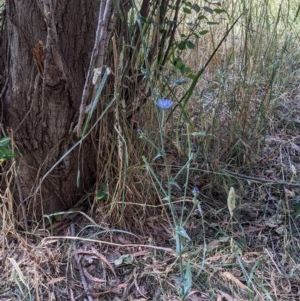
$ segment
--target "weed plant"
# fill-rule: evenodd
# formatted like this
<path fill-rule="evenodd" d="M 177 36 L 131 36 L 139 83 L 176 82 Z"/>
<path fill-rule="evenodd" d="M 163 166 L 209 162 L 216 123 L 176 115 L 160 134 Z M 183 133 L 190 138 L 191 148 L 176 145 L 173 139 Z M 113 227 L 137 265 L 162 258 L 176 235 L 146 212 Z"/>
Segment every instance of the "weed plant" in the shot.
<path fill-rule="evenodd" d="M 176 252 L 179 257 L 180 277 L 177 282 L 180 288 L 179 295 L 183 298 L 188 293 L 191 288 L 192 282 L 192 276 L 189 262 L 183 260 L 184 251 L 187 247 L 185 243 L 191 240 L 186 231 L 185 226 L 196 206 L 199 206 L 198 197 L 198 193 L 199 191 L 197 187 L 193 187 L 193 197 L 191 201 L 193 205 L 189 214 L 184 218 L 184 209 L 188 196 L 189 172 L 190 166 L 194 156 L 193 150 L 188 139 L 188 156 L 187 160 L 179 170 L 174 174 L 171 173 L 171 167 L 168 159 L 168 155 L 166 147 L 166 134 L 167 111 L 173 107 L 174 103 L 172 100 L 165 98 L 161 98 L 156 101 L 157 112 L 159 129 L 158 128 L 159 140 L 159 145 L 156 145 L 156 142 L 152 141 L 146 136 L 140 128 L 138 131 L 139 137 L 147 141 L 152 148 L 157 152 L 154 158 L 149 163 L 149 159 L 144 156 L 142 158 L 147 170 L 150 174 L 157 189 L 159 194 L 162 198 L 162 202 L 168 206 L 172 221 Z M 184 188 L 183 189 L 183 200 L 180 206 L 179 211 L 174 208 L 174 195 L 172 195 L 172 187 Z M 158 174 L 150 164 L 161 158 L 162 158 L 163 171 L 166 179 L 165 184 Z M 182 173 L 186 175 L 183 186 L 181 187 L 177 180 Z"/>
<path fill-rule="evenodd" d="M 266 138 L 270 133 L 270 121 L 273 117 L 274 109 L 282 99 L 282 95 L 293 79 L 286 75 L 294 64 L 291 60 L 295 51 L 292 40 L 299 39 L 296 29 L 297 25 L 293 20 L 298 10 L 289 0 L 284 3 L 267 1 L 262 2 L 252 1 L 233 2 L 223 2 L 217 14 L 213 14 L 213 9 L 206 8 L 206 12 L 210 11 L 210 21 L 197 23 L 200 28 L 201 35 L 197 35 L 190 31 L 195 11 L 186 9 L 190 24 L 177 35 L 177 43 L 173 50 L 171 63 L 168 68 L 160 70 L 161 90 L 159 95 L 168 94 L 175 104 L 167 110 L 159 108 L 159 102 L 169 102 L 160 98 L 156 103 L 159 129 L 159 138 L 155 141 L 148 137 L 146 129 L 140 130 L 139 135 L 156 153 L 153 159 L 143 156 L 143 161 L 153 180 L 164 203 L 168 205 L 172 218 L 173 230 L 177 254 L 182 260 L 186 242 L 193 244 L 185 228 L 187 218 L 183 219 L 184 205 L 177 212 L 174 203 L 173 187 L 182 187 L 182 198 L 187 199 L 189 194 L 186 189 L 196 171 L 200 184 L 199 188 L 204 188 L 214 203 L 227 197 L 230 226 L 219 231 L 228 238 L 231 255 L 235 256 L 249 287 L 248 297 L 252 300 L 259 298 L 274 299 L 258 278 L 253 277 L 254 269 L 250 273 L 240 259 L 241 254 L 247 250 L 245 246 L 246 240 L 233 239 L 236 231 L 243 231 L 245 224 L 236 213 L 244 204 L 241 200 L 249 191 L 243 180 L 232 176 L 233 171 L 254 179 L 257 171 L 266 166 L 260 160 L 266 145 Z M 168 152 L 165 148 L 171 141 L 175 142 L 171 146 L 180 151 L 184 150 L 186 159 L 175 173 L 171 173 L 168 158 Z M 153 166 L 153 162 L 162 159 L 165 172 L 165 186 Z M 187 292 L 183 280 L 191 279 L 184 274 L 190 268 L 181 261 L 180 267 L 181 275 L 181 295 Z M 203 220 L 205 224 L 211 223 L 216 218 L 223 218 L 217 214 L 210 220 Z M 185 179 L 182 184 L 177 181 L 185 173 Z M 152 98 L 157 99 L 157 91 L 153 89 Z M 197 196 L 191 203 L 197 207 Z M 201 290 L 208 289 L 202 282 Z M 202 262 L 205 267 L 205 251 Z M 201 282 L 199 273 L 196 283 Z M 202 180 L 209 183 L 203 187 Z M 266 188 L 258 187 L 261 193 Z M 191 267 L 198 265 L 194 260 Z M 290 25 L 294 30 L 288 33 Z M 170 122 L 168 136 L 166 129 Z M 261 269 L 258 262 L 256 268 Z"/>

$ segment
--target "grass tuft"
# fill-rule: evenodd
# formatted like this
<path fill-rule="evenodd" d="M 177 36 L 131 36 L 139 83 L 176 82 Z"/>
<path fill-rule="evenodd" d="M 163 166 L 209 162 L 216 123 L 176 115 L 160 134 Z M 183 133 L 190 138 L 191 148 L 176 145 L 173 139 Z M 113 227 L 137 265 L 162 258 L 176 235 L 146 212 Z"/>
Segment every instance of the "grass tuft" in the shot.
<path fill-rule="evenodd" d="M 1 208 L 0 259 L 2 263 L 0 283 L 1 297 L 8 299 L 13 296 L 15 300 L 62 300 L 90 298 L 105 300 L 257 300 L 282 301 L 299 299 L 300 255 L 300 211 L 299 198 L 300 148 L 299 131 L 300 109 L 299 102 L 300 58 L 298 49 L 300 20 L 298 3 L 292 0 L 274 1 L 231 1 L 218 4 L 205 1 L 184 2 L 176 1 L 171 10 L 164 11 L 146 1 L 134 4 L 127 14 L 121 15 L 127 21 L 122 38 L 114 37 L 112 44 L 112 74 L 101 88 L 102 98 L 111 100 L 100 102 L 89 117 L 87 127 L 91 127 L 92 149 L 97 157 L 95 192 L 88 196 L 91 204 L 90 217 L 85 212 L 73 217 L 73 212 L 61 213 L 63 219 L 54 221 L 50 232 L 38 230 L 20 232 L 12 214 L 13 199 L 9 189 L 1 189 Z M 11 187 L 16 167 L 13 161 L 4 170 L 2 186 Z M 172 27 L 172 19 L 178 20 L 178 27 Z M 108 119 L 100 114 L 107 109 Z"/>

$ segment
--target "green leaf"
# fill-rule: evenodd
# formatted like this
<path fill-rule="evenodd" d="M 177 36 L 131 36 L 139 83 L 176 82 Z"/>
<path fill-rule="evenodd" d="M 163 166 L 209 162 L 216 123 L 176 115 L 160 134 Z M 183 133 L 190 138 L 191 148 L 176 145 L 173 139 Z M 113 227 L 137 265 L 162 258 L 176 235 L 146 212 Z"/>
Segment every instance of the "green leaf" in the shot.
<path fill-rule="evenodd" d="M 0 147 L 7 147 L 11 139 L 12 138 L 7 137 L 3 137 L 0 141 Z"/>
<path fill-rule="evenodd" d="M 201 9 L 199 5 L 195 3 L 195 4 L 192 5 L 192 9 L 196 12 L 199 12 Z"/>
<path fill-rule="evenodd" d="M 190 241 L 191 239 L 184 228 L 183 227 L 179 227 L 177 230 L 178 235 L 179 235 L 185 238 Z"/>
<path fill-rule="evenodd" d="M 208 33 L 210 31 L 208 30 L 203 30 L 199 32 L 200 35 L 204 35 Z"/>
<path fill-rule="evenodd" d="M 6 146 L 0 146 L 0 162 L 3 162 L 9 159 L 14 158 L 16 157 L 16 153 L 11 150 L 11 149 Z M 9 142 L 3 142 L 3 145 L 7 144 Z"/>
<path fill-rule="evenodd" d="M 185 7 L 183 8 L 183 12 L 187 14 L 191 14 L 191 10 L 189 8 Z"/>
<path fill-rule="evenodd" d="M 226 10 L 225 9 L 217 8 L 213 10 L 215 11 L 214 12 L 218 14 L 225 13 L 226 13 Z"/>
<path fill-rule="evenodd" d="M 181 41 L 181 42 L 177 44 L 177 48 L 180 50 L 185 50 L 186 48 L 186 41 Z"/>
<path fill-rule="evenodd" d="M 190 290 L 192 286 L 192 278 L 191 265 L 189 260 L 186 264 L 186 269 L 184 279 L 185 279 L 183 287 L 184 291 L 184 295 L 186 295 Z"/>
<path fill-rule="evenodd" d="M 177 254 L 180 255 L 182 254 L 183 245 L 181 243 L 180 237 L 178 233 L 176 233 L 175 238 L 175 249 Z"/>
<path fill-rule="evenodd" d="M 192 73 L 192 69 L 191 68 L 186 66 L 181 59 L 182 58 L 176 58 L 175 60 L 174 58 L 173 64 L 176 69 L 181 70 L 179 71 L 183 74 L 188 74 Z"/>
<path fill-rule="evenodd" d="M 174 67 L 181 71 L 183 74 L 185 67 L 185 65 L 180 58 L 176 58 L 173 63 Z"/>
<path fill-rule="evenodd" d="M 202 8 L 207 12 L 211 14 L 213 14 L 213 9 L 212 9 L 209 7 L 206 6 Z"/>
<path fill-rule="evenodd" d="M 220 23 L 216 22 L 208 21 L 207 24 L 210 25 L 218 25 Z"/>
<path fill-rule="evenodd" d="M 189 67 L 187 67 L 185 66 L 183 73 L 188 74 L 189 79 L 191 77 L 189 76 L 192 72 L 192 69 Z"/>
<path fill-rule="evenodd" d="M 200 21 L 204 19 L 207 19 L 206 16 L 201 14 L 202 15 L 200 15 L 196 18 Z"/>
<path fill-rule="evenodd" d="M 195 79 L 195 75 L 191 73 L 190 72 L 187 76 L 189 79 L 194 80 Z"/>
<path fill-rule="evenodd" d="M 108 189 L 107 185 L 103 184 L 103 186 L 102 184 L 99 190 L 98 190 L 96 198 L 97 198 L 97 201 L 106 201 L 108 198 L 108 192 L 107 194 Z"/>
<path fill-rule="evenodd" d="M 187 41 L 186 42 L 186 47 L 190 49 L 195 49 L 195 44 L 189 40 Z"/>

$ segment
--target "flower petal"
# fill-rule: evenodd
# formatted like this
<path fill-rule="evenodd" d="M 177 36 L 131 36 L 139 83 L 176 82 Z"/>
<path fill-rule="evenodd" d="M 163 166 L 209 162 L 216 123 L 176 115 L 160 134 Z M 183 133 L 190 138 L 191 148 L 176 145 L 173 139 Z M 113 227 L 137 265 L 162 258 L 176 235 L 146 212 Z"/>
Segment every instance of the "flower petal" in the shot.
<path fill-rule="evenodd" d="M 167 98 L 161 98 L 156 101 L 156 105 L 161 109 L 163 110 L 167 110 L 173 106 L 174 104 L 175 103 L 171 100 Z"/>

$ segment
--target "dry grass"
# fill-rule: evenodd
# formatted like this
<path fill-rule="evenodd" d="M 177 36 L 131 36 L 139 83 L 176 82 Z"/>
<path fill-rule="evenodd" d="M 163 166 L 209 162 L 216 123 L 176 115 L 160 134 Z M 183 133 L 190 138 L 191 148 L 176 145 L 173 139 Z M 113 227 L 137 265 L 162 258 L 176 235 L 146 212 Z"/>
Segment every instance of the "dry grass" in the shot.
<path fill-rule="evenodd" d="M 196 149 L 196 156 L 190 167 L 190 185 L 200 188 L 199 206 L 195 208 L 185 227 L 191 239 L 185 242 L 182 257 L 191 267 L 193 284 L 190 293 L 183 299 L 187 301 L 213 300 L 240 301 L 282 301 L 299 300 L 300 254 L 300 207 L 299 202 L 300 144 L 299 65 L 297 24 L 290 21 L 283 8 L 279 15 L 277 7 L 270 7 L 268 18 L 264 13 L 265 6 L 249 15 L 253 5 L 225 41 L 205 71 L 186 107 L 184 119 L 179 108 L 169 120 L 167 141 L 169 162 L 175 170 L 182 165 L 186 157 L 185 147 L 186 123 L 193 125 L 192 142 Z M 106 165 L 99 161 L 99 166 L 119 172 L 109 188 L 110 203 L 93 201 L 89 216 L 82 212 L 64 215 L 63 219 L 54 221 L 48 231 L 35 229 L 21 232 L 12 215 L 12 198 L 9 188 L 1 192 L 0 273 L 0 300 L 169 300 L 179 300 L 179 280 L 180 270 L 179 257 L 174 251 L 174 232 L 166 206 L 161 200 L 157 189 L 141 161 L 142 154 L 152 158 L 156 153 L 130 128 L 121 135 L 128 138 L 125 146 L 118 145 L 123 155 L 117 159 L 109 158 Z M 197 48 L 181 54 L 191 68 L 197 70 L 203 65 L 226 30 L 228 19 L 224 17 L 224 25 L 209 27 L 209 33 L 195 43 Z M 157 122 L 152 103 L 148 102 L 135 121 L 153 140 L 157 140 Z M 176 190 L 173 204 L 186 215 L 190 214 L 192 199 L 190 190 L 184 200 Z M 237 194 L 232 216 L 226 200 L 231 186 Z M 14 163 L 4 171 L 5 187 L 14 177 Z M 234 20 L 243 7 L 229 6 L 228 16 Z M 174 91 L 175 102 L 184 95 L 187 86 L 178 86 Z M 153 166 L 164 183 L 164 169 L 158 164 Z M 165 74 L 173 74 L 174 78 L 183 76 L 171 70 L 167 70 Z M 284 4 L 293 12 L 292 2 L 288 1 Z M 101 179 L 98 188 L 111 179 Z M 183 146 L 179 148 L 178 133 Z"/>

